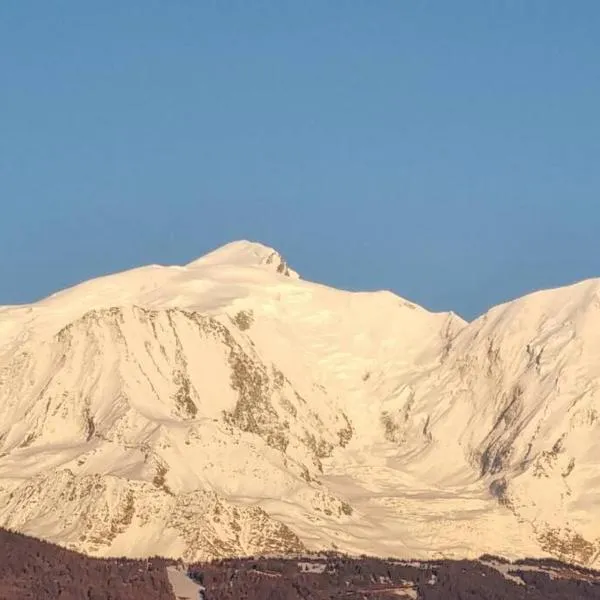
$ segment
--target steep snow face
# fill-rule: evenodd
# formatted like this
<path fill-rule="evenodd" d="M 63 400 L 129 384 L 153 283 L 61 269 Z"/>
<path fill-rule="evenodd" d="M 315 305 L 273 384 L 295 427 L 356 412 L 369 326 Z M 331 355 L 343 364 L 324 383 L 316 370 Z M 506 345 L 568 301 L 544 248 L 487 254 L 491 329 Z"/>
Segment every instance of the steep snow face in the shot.
<path fill-rule="evenodd" d="M 549 554 L 589 564 L 597 563 L 599 545 L 597 463 L 600 453 L 597 431 L 600 285 L 596 280 L 532 295 L 498 307 L 469 325 L 452 313 L 433 314 L 389 292 L 349 293 L 302 280 L 273 248 L 245 241 L 231 243 L 183 267 L 144 267 L 86 282 L 31 305 L 0 308 L 0 524 L 99 555 L 165 554 L 192 560 L 219 556 L 325 548 L 399 556 L 472 556 L 487 552 L 511 556 Z"/>
<path fill-rule="evenodd" d="M 448 478 L 449 469 L 441 466 L 451 455 L 457 473 L 474 476 L 489 486 L 490 492 L 520 520 L 529 523 L 541 550 L 573 560 L 592 563 L 598 557 L 600 490 L 597 469 L 600 447 L 598 432 L 600 341 L 596 333 L 600 325 L 600 281 L 589 281 L 563 289 L 540 292 L 495 308 L 460 332 L 453 340 L 432 377 L 412 385 L 410 395 L 403 391 L 387 401 L 394 410 L 389 429 L 413 455 L 411 470 L 432 473 L 442 482 Z"/>
<path fill-rule="evenodd" d="M 37 353 L 27 345 L 9 361 L 2 373 L 0 431 L 3 455 L 0 471 L 10 495 L 0 514 L 6 525 L 34 533 L 41 522 L 44 534 L 90 552 L 115 552 L 130 540 L 129 552 L 143 550 L 136 538 L 158 540 L 156 532 L 177 525 L 160 544 L 161 551 L 195 558 L 278 549 L 288 551 L 303 547 L 294 533 L 256 508 L 231 507 L 222 496 L 252 497 L 254 504 L 265 494 L 284 497 L 302 490 L 308 504 L 342 514 L 342 501 L 318 488 L 313 478 L 322 471 L 321 460 L 353 435 L 347 416 L 319 389 L 311 390 L 311 402 L 319 407 L 318 413 L 274 364 L 263 362 L 240 327 L 225 319 L 228 326 L 211 317 L 170 309 L 116 308 L 91 310 L 47 340 L 36 342 Z M 217 493 L 215 507 L 209 518 L 204 514 L 206 492 Z M 188 534 L 184 520 L 201 520 L 204 534 Z M 224 520 L 226 507 L 240 523 Z M 138 532 L 130 537 L 118 538 L 118 533 Z M 152 507 L 155 513 L 152 519 L 144 516 Z"/>

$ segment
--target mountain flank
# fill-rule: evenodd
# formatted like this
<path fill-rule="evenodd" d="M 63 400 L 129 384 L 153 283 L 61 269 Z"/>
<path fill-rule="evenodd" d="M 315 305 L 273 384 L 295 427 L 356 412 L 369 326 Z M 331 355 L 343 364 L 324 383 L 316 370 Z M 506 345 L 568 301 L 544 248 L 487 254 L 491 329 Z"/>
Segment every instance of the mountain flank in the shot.
<path fill-rule="evenodd" d="M 599 565 L 600 547 L 600 429 L 600 281 L 591 280 L 560 289 L 541 291 L 494 308 L 469 324 L 453 313 L 433 313 L 390 292 L 347 292 L 304 280 L 274 248 L 243 240 L 229 244 L 184 266 L 147 266 L 85 282 L 30 305 L 0 307 L 0 526 L 41 538 L 93 556 L 142 558 L 155 555 L 191 562 L 242 556 L 329 551 L 426 560 L 475 558 L 485 553 L 517 560 L 528 556 L 550 557 L 591 567 Z"/>

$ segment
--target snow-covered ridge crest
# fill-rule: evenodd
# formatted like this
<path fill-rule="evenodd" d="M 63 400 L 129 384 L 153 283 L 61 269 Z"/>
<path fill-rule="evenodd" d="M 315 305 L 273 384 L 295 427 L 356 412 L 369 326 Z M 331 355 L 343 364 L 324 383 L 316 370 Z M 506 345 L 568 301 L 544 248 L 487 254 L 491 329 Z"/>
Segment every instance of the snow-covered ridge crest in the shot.
<path fill-rule="evenodd" d="M 289 267 L 287 263 L 277 250 L 260 243 L 241 240 L 224 245 L 188 264 L 187 267 L 191 268 L 213 266 L 246 267 L 266 267 L 280 274 L 296 279 L 300 276 Z"/>
<path fill-rule="evenodd" d="M 349 552 L 408 557 L 547 554 L 595 565 L 600 553 L 600 486 L 596 470 L 600 457 L 600 286 L 597 280 L 533 294 L 495 308 L 469 325 L 453 313 L 432 313 L 389 292 L 346 292 L 300 279 L 273 248 L 243 240 L 226 245 L 184 266 L 148 266 L 88 281 L 33 304 L 0 309 L 0 524 L 96 554 L 163 554 L 193 558 L 334 547 Z"/>

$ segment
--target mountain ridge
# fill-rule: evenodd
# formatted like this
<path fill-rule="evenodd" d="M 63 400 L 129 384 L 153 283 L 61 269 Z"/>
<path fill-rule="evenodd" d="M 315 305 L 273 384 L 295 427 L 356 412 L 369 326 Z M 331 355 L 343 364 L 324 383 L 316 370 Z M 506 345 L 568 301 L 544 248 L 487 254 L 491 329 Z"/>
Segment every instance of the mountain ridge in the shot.
<path fill-rule="evenodd" d="M 159 546 L 165 555 L 196 560 L 252 551 L 337 548 L 349 552 L 404 556 L 550 555 L 587 564 L 597 564 L 600 545 L 596 506 L 600 506 L 593 466 L 600 453 L 596 440 L 600 346 L 590 332 L 600 323 L 600 281 L 591 279 L 565 288 L 535 293 L 497 307 L 469 324 L 453 313 L 432 313 L 389 292 L 347 292 L 304 281 L 273 248 L 243 240 L 226 245 L 182 267 L 143 267 L 85 282 L 30 305 L 0 308 L 0 503 L 0 524 L 98 555 L 154 553 Z M 81 489 L 98 489 L 85 502 Z"/>

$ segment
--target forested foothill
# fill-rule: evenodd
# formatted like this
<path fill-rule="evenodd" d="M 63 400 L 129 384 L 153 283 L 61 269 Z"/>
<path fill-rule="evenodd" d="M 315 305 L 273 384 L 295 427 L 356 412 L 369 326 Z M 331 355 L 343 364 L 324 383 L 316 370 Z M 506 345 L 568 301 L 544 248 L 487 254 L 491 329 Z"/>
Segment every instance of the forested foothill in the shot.
<path fill-rule="evenodd" d="M 590 598 L 600 599 L 600 572 L 567 565 L 557 561 L 527 560 L 514 563 L 488 556 L 479 561 L 403 561 L 378 559 L 369 557 L 351 558 L 333 554 L 326 554 L 298 559 L 267 558 L 255 559 L 233 559 L 194 565 L 189 568 L 189 575 L 204 587 L 204 600 L 323 600 L 327 599 L 364 600 L 390 600 L 404 598 L 431 600 L 490 600 L 507 599 L 566 600 Z"/>
<path fill-rule="evenodd" d="M 526 559 L 514 562 L 486 554 L 480 560 L 404 561 L 366 557 L 352 558 L 334 553 L 315 554 L 299 557 L 259 557 L 221 560 L 187 565 L 187 575 L 199 584 L 198 598 L 176 598 L 167 577 L 167 566 L 174 565 L 184 568 L 181 562 L 160 558 L 137 560 L 121 558 L 92 558 L 34 538 L 0 529 L 0 600 L 335 600 L 397 600 L 401 598 L 431 600 L 471 600 L 524 599 L 547 600 L 600 599 L 600 572 L 547 559 Z"/>
<path fill-rule="evenodd" d="M 174 600 L 173 594 L 167 577 L 164 559 L 141 560 L 92 558 L 34 538 L 0 529 L 0 600 Z"/>

